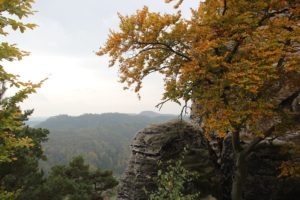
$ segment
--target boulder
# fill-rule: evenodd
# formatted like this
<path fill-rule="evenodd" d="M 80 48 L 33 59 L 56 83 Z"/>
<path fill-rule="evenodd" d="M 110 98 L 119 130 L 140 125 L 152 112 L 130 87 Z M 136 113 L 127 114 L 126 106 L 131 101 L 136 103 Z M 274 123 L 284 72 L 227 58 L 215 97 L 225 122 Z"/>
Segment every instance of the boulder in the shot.
<path fill-rule="evenodd" d="M 155 187 L 153 178 L 157 176 L 158 168 L 158 160 L 165 164 L 167 160 L 178 159 L 183 152 L 188 149 L 184 157 L 183 164 L 188 170 L 197 170 L 201 169 L 205 171 L 205 173 L 210 174 L 214 171 L 208 158 L 208 152 L 204 149 L 200 139 L 200 133 L 190 124 L 186 122 L 178 120 L 169 122 L 163 124 L 153 125 L 138 132 L 132 142 L 132 154 L 127 168 L 121 180 L 117 200 L 145 200 L 149 198 L 146 191 L 151 192 Z M 210 190 L 210 180 L 202 180 L 202 189 L 207 191 Z"/>
<path fill-rule="evenodd" d="M 148 195 L 146 191 L 150 192 L 156 188 L 154 181 L 159 169 L 158 161 L 165 165 L 168 160 L 179 159 L 184 151 L 185 153 L 183 164 L 186 168 L 192 171 L 196 171 L 201 174 L 202 180 L 199 180 L 193 187 L 204 196 L 211 194 L 222 199 L 221 195 L 225 194 L 223 190 L 230 187 L 232 176 L 230 172 L 233 166 L 228 166 L 228 176 L 225 180 L 230 182 L 222 182 L 222 177 L 226 169 L 222 168 L 218 169 L 211 161 L 211 156 L 208 151 L 205 143 L 203 143 L 202 135 L 199 129 L 189 123 L 182 121 L 173 121 L 162 124 L 152 125 L 138 132 L 132 142 L 132 154 L 127 169 L 122 177 L 118 191 L 118 200 L 144 200 L 148 199 Z M 265 142 L 260 144 L 255 152 L 250 156 L 248 164 L 248 175 L 244 190 L 245 200 L 263 200 L 267 199 L 280 200 L 296 200 L 300 195 L 300 180 L 287 178 L 278 178 L 280 173 L 278 168 L 282 161 L 290 159 L 290 155 L 286 153 L 282 153 L 282 146 L 292 139 L 293 141 L 300 140 L 300 134 L 292 134 L 285 137 L 278 138 L 272 142 Z M 232 150 L 230 141 L 227 145 L 228 149 L 224 151 L 227 155 L 221 157 L 226 158 L 232 158 Z M 229 141 L 232 139 L 228 138 L 224 141 Z"/>

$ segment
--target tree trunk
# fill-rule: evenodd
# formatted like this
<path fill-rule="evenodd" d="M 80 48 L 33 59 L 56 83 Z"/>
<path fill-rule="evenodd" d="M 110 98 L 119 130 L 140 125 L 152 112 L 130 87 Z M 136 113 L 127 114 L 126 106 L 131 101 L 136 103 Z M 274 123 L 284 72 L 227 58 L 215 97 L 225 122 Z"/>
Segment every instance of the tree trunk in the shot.
<path fill-rule="evenodd" d="M 223 164 L 221 168 L 220 181 L 221 186 L 220 191 L 220 195 L 218 199 L 223 200 L 231 200 L 231 193 L 233 181 L 232 180 L 232 175 L 233 163 L 232 165 L 228 164 Z"/>
<path fill-rule="evenodd" d="M 232 180 L 234 168 L 234 160 L 232 156 L 233 149 L 231 141 L 231 137 L 227 137 L 225 138 L 224 138 L 221 150 L 221 155 L 220 178 L 221 191 L 219 192 L 221 193 L 219 198 L 217 199 L 224 200 L 231 200 Z"/>
<path fill-rule="evenodd" d="M 235 154 L 235 167 L 234 176 L 233 178 L 231 195 L 232 200 L 242 200 L 243 198 L 243 185 L 245 181 L 246 175 L 246 157 L 243 151 Z"/>

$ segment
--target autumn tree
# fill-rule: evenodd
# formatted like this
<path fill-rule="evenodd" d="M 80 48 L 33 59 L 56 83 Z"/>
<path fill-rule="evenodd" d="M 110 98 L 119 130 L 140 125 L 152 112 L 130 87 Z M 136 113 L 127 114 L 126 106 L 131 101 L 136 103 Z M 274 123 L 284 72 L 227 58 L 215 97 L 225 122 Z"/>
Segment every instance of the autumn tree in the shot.
<path fill-rule="evenodd" d="M 173 14 L 163 14 L 152 12 L 146 7 L 130 16 L 119 15 L 120 21 L 119 30 L 110 32 L 107 42 L 98 52 L 99 57 L 107 53 L 110 57 L 110 66 L 119 66 L 120 81 L 126 84 L 126 88 L 134 87 L 136 92 L 140 91 L 143 79 L 154 71 L 164 75 L 165 88 L 162 101 L 187 102 L 192 100 L 195 106 L 193 113 L 200 119 L 198 123 L 204 134 L 208 144 L 214 138 L 218 138 L 220 149 L 228 137 L 233 148 L 234 173 L 231 192 L 231 196 L 222 198 L 226 199 L 241 200 L 243 195 L 242 186 L 245 180 L 247 159 L 256 146 L 267 138 L 278 137 L 294 131 L 299 130 L 300 70 L 300 4 L 298 0 L 208 0 L 199 2 L 199 6 L 191 10 L 191 18 L 183 18 L 180 12 Z M 221 169 L 220 156 L 212 148 L 208 147 L 217 167 Z M 167 3 L 176 2 L 177 9 L 184 1 L 166 0 Z"/>
<path fill-rule="evenodd" d="M 0 43 L 0 119 L 0 163 L 2 164 L 12 162 L 18 159 L 16 152 L 21 149 L 33 147 L 34 142 L 28 136 L 24 135 L 22 137 L 15 135 L 25 128 L 24 122 L 32 111 L 22 111 L 18 105 L 27 98 L 29 94 L 34 93 L 41 83 L 35 84 L 28 82 L 23 82 L 19 80 L 18 76 L 7 72 L 4 67 L 5 62 L 11 62 L 17 60 L 21 60 L 23 57 L 28 55 L 28 53 L 17 48 L 16 44 L 10 44 L 4 41 L 6 36 L 8 35 L 10 30 L 23 32 L 28 29 L 32 29 L 36 26 L 33 24 L 23 22 L 23 19 L 28 17 L 29 15 L 33 14 L 32 7 L 34 0 L 0 0 L 0 33 L 3 42 Z M 0 199 L 9 199 L 14 198 L 15 193 L 6 192 L 2 185 L 0 187 Z M 11 91 L 16 91 L 10 96 L 6 94 L 8 89 L 14 89 Z"/>

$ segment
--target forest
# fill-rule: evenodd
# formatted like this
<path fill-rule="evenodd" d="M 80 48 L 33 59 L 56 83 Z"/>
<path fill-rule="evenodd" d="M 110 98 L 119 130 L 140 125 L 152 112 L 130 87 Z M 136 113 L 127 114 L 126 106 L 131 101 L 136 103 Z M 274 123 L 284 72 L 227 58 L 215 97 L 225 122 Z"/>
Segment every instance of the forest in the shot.
<path fill-rule="evenodd" d="M 96 200 L 100 199 L 137 200 L 216 200 L 296 200 L 300 198 L 300 0 L 198 0 L 196 6 L 190 8 L 187 15 L 180 12 L 189 0 L 164 0 L 164 4 L 172 6 L 169 12 L 155 11 L 146 5 L 130 14 L 117 13 L 119 26 L 112 24 L 105 41 L 94 54 L 99 59 L 108 59 L 108 67 L 118 70 L 116 80 L 143 102 L 142 90 L 153 73 L 162 79 L 150 84 L 161 84 L 164 93 L 156 106 L 159 110 L 173 102 L 181 108 L 177 115 L 162 115 L 147 110 L 138 114 L 121 114 L 113 110 L 109 113 L 95 114 L 83 114 L 78 116 L 58 115 L 37 123 L 29 120 L 35 111 L 24 109 L 23 103 L 39 92 L 51 80 L 51 76 L 38 81 L 24 80 L 17 74 L 9 70 L 10 64 L 32 56 L 7 38 L 16 31 L 25 34 L 36 31 L 39 25 L 29 20 L 37 13 L 33 8 L 36 0 L 0 0 L 0 200 Z M 73 84 L 68 82 L 71 74 L 67 73 L 63 84 Z M 118 100 L 128 107 L 126 97 Z M 49 110 L 57 109 L 49 101 Z M 82 106 L 75 103 L 74 110 Z M 88 79 L 77 82 L 89 83 Z M 84 105 L 90 105 L 87 98 Z M 30 72 L 33 80 L 35 72 Z M 100 105 L 106 98 L 101 98 Z M 109 108 L 118 108 L 113 105 Z"/>
<path fill-rule="evenodd" d="M 113 171 L 114 175 L 121 176 L 126 168 L 127 162 L 130 156 L 130 143 L 136 133 L 140 130 L 151 124 L 162 123 L 177 118 L 177 115 L 163 115 L 145 111 L 138 114 L 106 113 L 101 115 L 91 114 L 87 114 L 76 117 L 66 116 L 63 115 L 49 118 L 45 121 L 39 123 L 35 127 L 43 128 L 49 130 L 48 141 L 43 145 L 44 153 L 48 159 L 46 161 L 39 164 L 46 172 L 49 171 L 52 166 L 59 164 L 66 164 L 76 155 L 82 155 L 91 168 L 109 169 Z"/>

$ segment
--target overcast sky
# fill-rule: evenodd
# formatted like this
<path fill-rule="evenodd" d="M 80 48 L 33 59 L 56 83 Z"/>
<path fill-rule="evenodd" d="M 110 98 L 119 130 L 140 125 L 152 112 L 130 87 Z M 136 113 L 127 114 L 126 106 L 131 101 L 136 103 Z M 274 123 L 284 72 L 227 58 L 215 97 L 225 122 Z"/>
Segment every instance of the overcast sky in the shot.
<path fill-rule="evenodd" d="M 159 111 L 155 106 L 160 101 L 163 90 L 163 83 L 161 79 L 158 75 L 153 75 L 146 79 L 141 94 L 141 100 L 138 100 L 137 96 L 133 91 L 129 90 L 124 91 L 122 84 L 118 82 L 117 68 L 108 68 L 108 57 L 96 57 L 95 53 L 106 40 L 110 28 L 117 30 L 119 21 L 116 13 L 127 14 L 133 14 L 137 9 L 141 9 L 145 4 L 149 7 L 151 11 L 170 12 L 174 11 L 172 5 L 164 3 L 164 0 L 46 0 L 36 0 L 34 6 L 34 10 L 38 11 L 35 15 L 30 17 L 29 21 L 37 24 L 40 26 L 32 31 L 28 31 L 24 34 L 12 33 L 9 37 L 10 42 L 17 43 L 20 48 L 31 52 L 30 56 L 25 58 L 19 62 L 7 63 L 5 68 L 9 71 L 20 75 L 23 80 L 27 80 L 38 81 L 47 77 L 49 78 L 38 92 L 30 97 L 22 106 L 25 109 L 35 108 L 34 116 L 51 116 L 60 114 L 79 115 L 85 113 L 96 113 L 113 112 L 136 113 L 145 110 Z M 181 108 L 174 104 L 169 103 L 162 108 L 161 113 L 170 113 L 179 114 Z M 188 16 L 190 6 L 194 8 L 199 0 L 186 0 L 186 2 L 182 8 L 183 15 Z"/>

